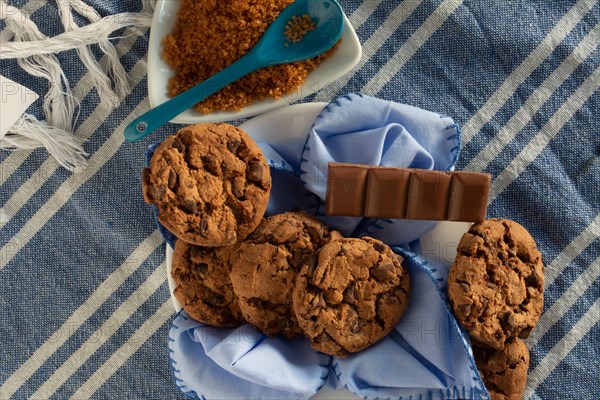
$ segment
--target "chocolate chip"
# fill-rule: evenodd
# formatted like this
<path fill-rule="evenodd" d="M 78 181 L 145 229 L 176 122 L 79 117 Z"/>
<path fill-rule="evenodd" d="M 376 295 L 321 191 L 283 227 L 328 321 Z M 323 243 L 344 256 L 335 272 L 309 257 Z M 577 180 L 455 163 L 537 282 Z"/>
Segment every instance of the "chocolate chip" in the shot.
<path fill-rule="evenodd" d="M 459 284 L 463 291 L 463 292 L 467 293 L 470 292 L 470 286 L 465 283 L 461 283 Z"/>
<path fill-rule="evenodd" d="M 205 278 L 208 271 L 208 264 L 204 263 L 201 263 L 196 266 L 197 271 L 202 278 Z"/>
<path fill-rule="evenodd" d="M 516 326 L 516 322 L 514 314 L 511 312 L 507 312 L 503 317 L 501 323 L 502 327 L 506 330 L 513 331 Z"/>
<path fill-rule="evenodd" d="M 540 279 L 536 271 L 532 271 L 532 272 L 525 280 L 525 284 L 528 286 L 539 287 L 540 285 Z"/>
<path fill-rule="evenodd" d="M 390 279 L 393 278 L 393 274 L 394 268 L 392 264 L 383 264 L 385 265 L 380 265 L 376 266 L 370 270 L 370 275 L 379 281 L 385 281 Z"/>
<path fill-rule="evenodd" d="M 154 186 L 151 186 L 150 193 L 152 198 L 156 200 L 158 200 L 162 199 L 165 193 L 166 189 L 164 185 L 158 185 Z"/>
<path fill-rule="evenodd" d="M 202 162 L 204 170 L 214 175 L 218 175 L 220 171 L 220 166 L 218 161 L 217 158 L 210 154 L 201 157 Z"/>
<path fill-rule="evenodd" d="M 373 242 L 373 247 L 375 251 L 379 252 L 383 252 L 385 249 L 385 247 L 380 243 L 375 242 L 374 244 Z"/>
<path fill-rule="evenodd" d="M 172 170 L 169 171 L 168 182 L 168 187 L 171 189 L 175 188 L 177 184 L 177 174 Z"/>
<path fill-rule="evenodd" d="M 354 285 L 351 285 L 344 290 L 343 294 L 343 298 L 344 302 L 348 303 L 353 304 L 356 302 L 355 295 L 355 289 Z"/>
<path fill-rule="evenodd" d="M 225 303 L 225 299 L 222 295 L 216 294 L 214 294 L 214 295 L 205 299 L 204 301 L 208 304 L 215 307 L 220 307 L 224 305 Z"/>
<path fill-rule="evenodd" d="M 464 303 L 466 304 L 461 304 L 457 306 L 457 313 L 462 316 L 466 318 L 467 317 L 470 315 L 471 311 L 472 304 Z"/>
<path fill-rule="evenodd" d="M 248 168 L 247 177 L 249 180 L 259 184 L 262 184 L 264 176 L 264 168 L 263 163 L 257 160 L 248 162 Z"/>
<path fill-rule="evenodd" d="M 309 275 L 313 275 L 315 269 L 316 269 L 318 262 L 318 257 L 317 255 L 313 253 L 309 253 L 309 255 L 305 257 L 304 262 L 304 264 L 308 265 L 308 273 Z"/>
<path fill-rule="evenodd" d="M 486 286 L 491 289 L 496 290 L 498 289 L 497 285 L 494 284 L 490 282 L 488 282 L 487 281 Z"/>
<path fill-rule="evenodd" d="M 231 152 L 235 154 L 236 154 L 241 142 L 240 140 L 230 140 L 227 144 L 227 149 Z"/>
<path fill-rule="evenodd" d="M 175 138 L 172 144 L 172 146 L 175 150 L 176 148 L 180 153 L 184 153 L 186 148 L 182 141 L 181 140 L 177 138 Z"/>
<path fill-rule="evenodd" d="M 531 262 L 531 254 L 524 249 L 518 248 L 517 252 L 517 256 L 519 259 L 525 263 L 527 263 Z"/>
<path fill-rule="evenodd" d="M 308 255 L 308 251 L 303 251 L 299 249 L 293 252 L 292 255 L 290 262 L 290 266 L 292 266 L 295 270 L 299 270 L 303 264 L 305 259 Z"/>
<path fill-rule="evenodd" d="M 198 205 L 194 200 L 186 198 L 182 198 L 181 201 L 181 205 L 184 210 L 191 214 L 195 214 L 198 210 Z"/>
<path fill-rule="evenodd" d="M 308 225 L 304 226 L 304 230 L 309 236 L 312 243 L 318 243 L 320 242 L 322 237 L 325 236 L 325 231 L 324 233 L 322 229 L 316 229 L 318 228 Z"/>
<path fill-rule="evenodd" d="M 521 331 L 518 336 L 520 337 L 518 338 L 524 339 L 530 336 L 531 330 L 532 332 L 533 327 L 528 327 L 522 330 Z"/>
<path fill-rule="evenodd" d="M 192 262 L 197 263 L 200 258 L 203 257 L 203 252 L 201 247 L 191 246 L 190 245 L 189 250 L 190 260 L 191 258 Z"/>

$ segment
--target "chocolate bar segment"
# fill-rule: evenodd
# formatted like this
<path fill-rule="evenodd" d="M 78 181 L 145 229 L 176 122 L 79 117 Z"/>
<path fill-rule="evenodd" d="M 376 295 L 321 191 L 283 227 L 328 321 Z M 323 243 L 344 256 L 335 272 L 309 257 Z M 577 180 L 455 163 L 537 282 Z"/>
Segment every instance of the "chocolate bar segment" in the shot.
<path fill-rule="evenodd" d="M 327 215 L 361 216 L 377 218 L 387 218 L 427 220 L 441 220 L 479 222 L 485 220 L 491 178 L 489 174 L 472 172 L 452 171 L 440 171 L 370 166 L 357 164 L 329 163 L 326 208 Z"/>
<path fill-rule="evenodd" d="M 380 168 L 368 168 L 367 180 L 366 203 L 364 216 L 376 218 L 405 218 L 407 199 L 406 195 L 411 177 L 410 171 L 384 167 Z"/>
<path fill-rule="evenodd" d="M 327 201 L 327 214 L 332 215 L 359 216 L 364 215 L 364 210 L 367 182 L 367 177 L 368 169 L 364 168 L 356 164 L 338 164 L 332 170 L 330 162 L 328 172 Z"/>
<path fill-rule="evenodd" d="M 485 219 L 487 205 L 491 179 L 489 174 L 469 172 L 453 173 L 451 193 L 448 211 L 448 220 L 453 221 L 470 221 L 479 222 Z"/>
<path fill-rule="evenodd" d="M 412 170 L 407 203 L 406 219 L 429 220 L 446 220 L 450 195 L 449 191 L 452 177 L 448 174 L 441 171 L 419 170 Z"/>

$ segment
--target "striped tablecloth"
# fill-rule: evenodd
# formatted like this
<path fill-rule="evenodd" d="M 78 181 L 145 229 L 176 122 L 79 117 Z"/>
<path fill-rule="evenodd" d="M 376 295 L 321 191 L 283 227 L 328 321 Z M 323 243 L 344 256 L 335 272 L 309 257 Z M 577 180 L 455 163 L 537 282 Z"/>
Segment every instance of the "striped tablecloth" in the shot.
<path fill-rule="evenodd" d="M 590 0 L 568 1 L 522 0 L 489 1 L 451 0 L 342 0 L 342 4 L 363 45 L 363 59 L 353 71 L 304 101 L 328 101 L 344 93 L 358 92 L 417 106 L 453 117 L 462 126 L 462 148 L 458 169 L 491 172 L 492 182 L 489 216 L 511 218 L 526 226 L 538 243 L 546 265 L 546 296 L 544 312 L 527 344 L 532 353 L 526 399 L 600 399 L 600 127 L 600 4 Z M 127 123 L 148 109 L 146 71 L 148 28 L 134 27 L 124 29 L 113 41 L 131 83 L 131 92 L 117 108 L 108 107 L 91 87 L 87 73 L 72 50 L 57 55 L 81 107 L 74 135 L 87 140 L 88 167 L 75 175 L 60 167 L 45 150 L 0 152 L 0 398 L 139 398 L 154 399 L 183 398 L 174 382 L 167 352 L 167 332 L 174 314 L 166 281 L 163 241 L 154 224 L 151 208 L 143 203 L 139 182 L 147 142 L 124 143 L 122 132 Z M 63 31 L 55 0 L 7 1 L 28 13 L 43 33 L 51 37 Z M 24 72 L 15 60 L 0 60 L 0 73 L 44 95 L 48 83 Z M 85 0 L 103 16 L 142 9 L 138 1 Z M 11 40 L 4 21 L 0 20 L 0 41 Z M 40 99 L 30 109 L 31 114 L 44 118 Z M 162 135 L 177 128 L 172 125 L 161 128 Z"/>

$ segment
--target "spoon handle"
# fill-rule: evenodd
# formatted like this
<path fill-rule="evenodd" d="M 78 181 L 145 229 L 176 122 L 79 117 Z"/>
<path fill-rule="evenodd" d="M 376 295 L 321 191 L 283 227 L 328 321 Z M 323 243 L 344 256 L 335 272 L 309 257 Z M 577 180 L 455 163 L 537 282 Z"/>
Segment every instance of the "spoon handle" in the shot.
<path fill-rule="evenodd" d="M 148 111 L 133 121 L 125 128 L 124 133 L 125 139 L 131 142 L 141 139 L 167 123 L 173 118 L 215 92 L 243 76 L 250 73 L 263 66 L 259 59 L 250 53 L 206 80 L 160 105 Z"/>

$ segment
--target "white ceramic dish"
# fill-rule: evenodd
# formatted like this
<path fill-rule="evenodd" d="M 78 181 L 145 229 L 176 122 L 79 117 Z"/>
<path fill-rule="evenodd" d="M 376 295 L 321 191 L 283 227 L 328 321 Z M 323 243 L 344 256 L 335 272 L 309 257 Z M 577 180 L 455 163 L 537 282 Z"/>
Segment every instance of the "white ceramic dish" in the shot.
<path fill-rule="evenodd" d="M 289 106 L 269 112 L 251 119 L 240 125 L 254 140 L 275 143 L 298 141 L 304 141 L 306 133 L 311 127 L 315 119 L 327 103 L 303 103 Z M 423 255 L 450 263 L 454 260 L 458 242 L 463 233 L 468 230 L 470 223 L 444 221 L 437 224 L 435 228 L 421 237 L 421 247 Z M 360 398 L 349 391 L 320 391 L 311 399 L 318 400 L 355 400 Z M 166 260 L 168 284 L 176 313 L 181 310 L 181 306 L 173 294 L 176 285 L 171 276 L 171 267 L 173 251 L 167 243 L 166 248 Z"/>
<path fill-rule="evenodd" d="M 252 104 L 237 112 L 216 112 L 205 115 L 199 113 L 192 109 L 187 110 L 175 118 L 170 122 L 189 124 L 205 122 L 215 122 L 228 121 L 260 114 L 289 104 L 316 92 L 328 84 L 334 81 L 352 69 L 360 60 L 362 53 L 360 41 L 346 16 L 341 45 L 334 54 L 309 75 L 304 84 L 299 90 L 277 100 L 271 99 Z M 167 84 L 172 72 L 162 58 L 163 40 L 173 29 L 179 7 L 179 0 L 158 0 L 156 5 L 151 28 L 148 53 L 148 89 L 150 106 L 154 107 L 168 100 L 167 89 Z"/>

